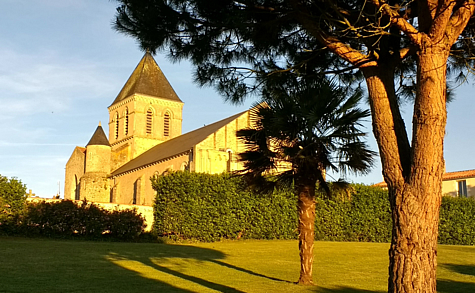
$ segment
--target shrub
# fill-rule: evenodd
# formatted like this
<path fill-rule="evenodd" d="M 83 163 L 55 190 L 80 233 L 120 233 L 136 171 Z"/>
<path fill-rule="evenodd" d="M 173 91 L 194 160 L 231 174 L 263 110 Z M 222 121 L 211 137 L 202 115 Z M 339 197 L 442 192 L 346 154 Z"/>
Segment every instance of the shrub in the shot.
<path fill-rule="evenodd" d="M 8 179 L 7 177 L 0 175 L 0 233 L 11 233 L 15 230 L 20 217 L 24 209 L 26 201 L 26 186 L 19 179 L 13 178 Z"/>
<path fill-rule="evenodd" d="M 19 179 L 13 178 L 8 179 L 7 177 L 0 175 L 0 215 L 13 214 L 21 212 L 23 210 L 26 200 L 26 186 Z"/>
<path fill-rule="evenodd" d="M 36 202 L 27 204 L 26 210 L 17 224 L 14 231 L 6 231 L 10 234 L 17 234 L 31 236 L 41 236 L 67 238 L 102 239 L 133 240 L 139 237 L 145 227 L 143 218 L 134 210 L 109 211 L 99 207 L 91 203 L 84 202 L 77 204 L 69 200 L 54 202 Z"/>

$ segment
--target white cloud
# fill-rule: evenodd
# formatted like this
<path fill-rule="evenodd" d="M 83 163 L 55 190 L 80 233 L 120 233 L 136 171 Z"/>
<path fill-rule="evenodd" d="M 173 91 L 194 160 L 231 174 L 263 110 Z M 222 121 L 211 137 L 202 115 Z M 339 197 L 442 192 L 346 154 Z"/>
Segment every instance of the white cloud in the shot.
<path fill-rule="evenodd" d="M 108 74 L 101 71 L 100 67 L 85 60 L 64 57 L 53 51 L 34 52 L 27 54 L 16 52 L 10 49 L 0 47 L 0 83 L 1 94 L 0 101 L 3 109 L 8 109 L 0 119 L 13 118 L 19 115 L 30 115 L 45 112 L 56 112 L 69 110 L 73 99 L 89 100 L 101 96 L 106 97 L 117 90 Z"/>
<path fill-rule="evenodd" d="M 25 146 L 75 146 L 75 144 L 67 143 L 31 143 L 25 142 L 27 143 L 16 142 L 12 142 L 0 141 L 0 147 L 6 147 Z M 1 154 L 0 156 L 1 158 Z"/>

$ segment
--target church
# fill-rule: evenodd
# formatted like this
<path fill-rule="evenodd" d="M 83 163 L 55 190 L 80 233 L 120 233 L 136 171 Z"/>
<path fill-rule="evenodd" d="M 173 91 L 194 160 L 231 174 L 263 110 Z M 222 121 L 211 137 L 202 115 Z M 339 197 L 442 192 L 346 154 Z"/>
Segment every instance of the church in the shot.
<path fill-rule="evenodd" d="M 244 151 L 244 145 L 236 138 L 236 130 L 249 127 L 250 121 L 248 110 L 182 135 L 182 111 L 184 103 L 177 95 L 150 53 L 147 51 L 115 99 L 109 107 L 108 138 L 100 124 L 85 147 L 77 146 L 66 164 L 64 198 L 72 200 L 85 200 L 94 202 L 152 206 L 156 192 L 152 188 L 150 178 L 161 175 L 169 170 L 184 170 L 214 174 L 242 169 L 242 164 L 237 161 L 237 154 Z"/>

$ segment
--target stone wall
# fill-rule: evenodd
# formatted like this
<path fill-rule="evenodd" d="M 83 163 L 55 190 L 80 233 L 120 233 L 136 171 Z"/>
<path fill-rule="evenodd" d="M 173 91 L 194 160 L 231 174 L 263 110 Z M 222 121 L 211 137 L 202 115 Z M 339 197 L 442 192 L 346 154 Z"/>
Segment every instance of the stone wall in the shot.
<path fill-rule="evenodd" d="M 83 175 L 85 170 L 85 148 L 80 147 L 76 147 L 66 165 L 65 178 L 64 194 L 64 198 L 74 200 L 80 179 Z"/>
<path fill-rule="evenodd" d="M 86 163 L 85 172 L 102 172 L 106 174 L 110 172 L 111 164 L 111 147 L 103 145 L 88 145 L 86 148 Z"/>
<path fill-rule="evenodd" d="M 110 188 L 109 181 L 107 177 L 107 173 L 99 172 L 87 172 L 81 177 L 80 184 L 80 199 L 95 202 L 110 202 Z"/>
<path fill-rule="evenodd" d="M 195 147 L 196 155 L 195 153 L 194 167 L 193 171 L 198 172 L 215 174 L 243 169 L 242 163 L 238 162 L 238 154 L 244 151 L 244 145 L 236 136 L 236 132 L 237 130 L 249 127 L 249 112 L 247 112 L 242 115 L 206 138 Z"/>
<path fill-rule="evenodd" d="M 129 205 L 113 203 L 103 203 L 95 202 L 94 204 L 103 208 L 107 210 L 117 210 L 136 209 L 138 214 L 140 214 L 144 217 L 146 225 L 145 231 L 151 231 L 153 224 L 154 220 L 153 211 L 153 207 L 151 206 L 135 205 Z"/>
<path fill-rule="evenodd" d="M 162 174 L 167 170 L 182 170 L 184 165 L 188 164 L 189 156 L 186 154 L 171 159 L 133 172 L 115 177 L 110 180 L 111 187 L 113 194 L 117 196 L 112 201 L 122 204 L 126 204 L 133 205 L 135 196 L 135 203 L 138 205 L 143 205 L 152 206 L 156 192 L 153 190 L 150 179 L 153 176 Z"/>

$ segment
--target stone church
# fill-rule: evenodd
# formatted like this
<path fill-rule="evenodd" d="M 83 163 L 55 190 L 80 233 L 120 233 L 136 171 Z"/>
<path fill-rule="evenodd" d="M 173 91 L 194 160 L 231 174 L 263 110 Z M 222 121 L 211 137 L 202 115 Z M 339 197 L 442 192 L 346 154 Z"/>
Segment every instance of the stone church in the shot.
<path fill-rule="evenodd" d="M 184 104 L 176 94 L 150 53 L 147 52 L 137 66 L 118 95 L 109 107 L 108 139 L 100 124 L 85 147 L 76 147 L 66 165 L 64 199 L 84 200 L 95 202 L 144 205 L 152 206 L 155 193 L 152 188 L 150 178 L 162 174 L 168 170 L 188 170 L 192 172 L 217 173 L 228 172 L 241 169 L 242 165 L 237 160 L 237 154 L 243 151 L 243 146 L 236 137 L 236 130 L 249 127 L 249 111 L 242 112 L 222 120 L 182 135 L 182 109 Z"/>

